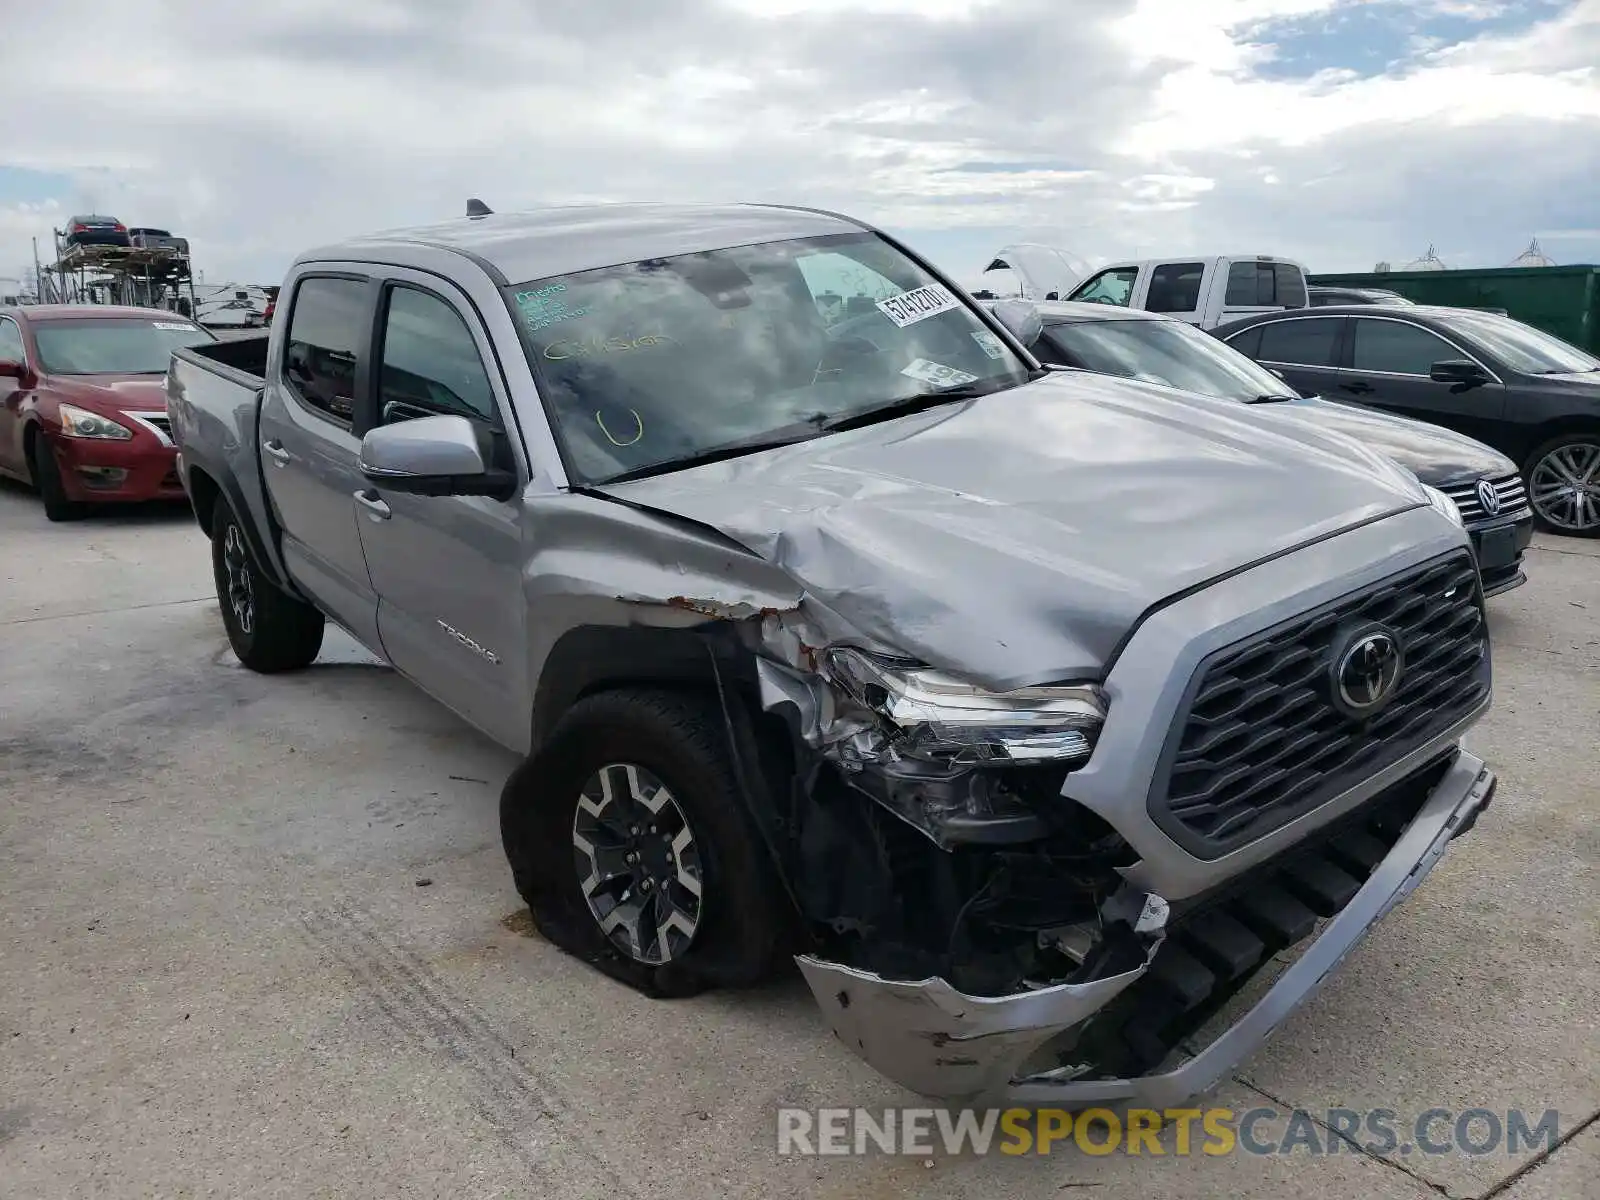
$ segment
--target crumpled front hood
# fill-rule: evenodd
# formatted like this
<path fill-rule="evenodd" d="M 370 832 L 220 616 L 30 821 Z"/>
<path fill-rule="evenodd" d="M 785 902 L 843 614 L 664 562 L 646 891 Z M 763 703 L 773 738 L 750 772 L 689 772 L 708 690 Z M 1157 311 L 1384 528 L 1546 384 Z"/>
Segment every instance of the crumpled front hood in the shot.
<path fill-rule="evenodd" d="M 1485 476 L 1517 474 L 1516 464 L 1506 456 L 1471 437 L 1432 424 L 1371 409 L 1318 398 L 1261 407 L 1278 410 L 1319 427 L 1347 435 L 1414 472 L 1423 482 L 1437 487 Z"/>
<path fill-rule="evenodd" d="M 1144 612 L 1167 597 L 1352 526 L 1428 503 L 1417 482 L 1387 460 L 1300 421 L 1262 421 L 1259 410 L 1108 377 L 1057 374 L 1025 387 L 785 448 L 601 489 L 616 498 L 710 525 L 791 573 L 805 593 L 805 606 L 832 637 L 858 635 L 996 689 L 1099 675 Z"/>

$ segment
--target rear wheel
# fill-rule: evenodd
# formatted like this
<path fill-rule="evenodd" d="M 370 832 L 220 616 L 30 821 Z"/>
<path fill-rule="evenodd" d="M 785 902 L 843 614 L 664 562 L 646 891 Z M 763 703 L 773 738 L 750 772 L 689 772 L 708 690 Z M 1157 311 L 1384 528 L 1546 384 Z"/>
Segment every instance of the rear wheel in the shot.
<path fill-rule="evenodd" d="M 708 987 L 745 987 L 766 977 L 783 957 L 784 925 L 774 865 L 746 809 L 721 713 L 710 699 L 687 693 L 621 690 L 589 696 L 568 711 L 545 744 L 509 782 L 501 801 L 502 834 L 515 881 L 541 932 L 558 946 L 650 995 L 688 995 Z"/>
<path fill-rule="evenodd" d="M 243 665 L 258 672 L 273 673 L 303 668 L 315 660 L 320 650 L 325 627 L 324 617 L 318 610 L 281 590 L 258 569 L 240 521 L 227 501 L 219 498 L 214 505 L 212 539 L 214 579 L 222 618 L 233 651 Z"/>
<path fill-rule="evenodd" d="M 68 498 L 55 456 L 47 440 L 40 434 L 34 433 L 29 436 L 26 449 L 30 473 L 41 498 L 47 520 L 54 522 L 70 521 L 82 516 L 85 506 Z"/>
<path fill-rule="evenodd" d="M 1552 532 L 1578 537 L 1600 537 L 1600 432 L 1560 436 L 1537 449 L 1529 459 L 1526 474 L 1529 499 L 1540 527 Z"/>

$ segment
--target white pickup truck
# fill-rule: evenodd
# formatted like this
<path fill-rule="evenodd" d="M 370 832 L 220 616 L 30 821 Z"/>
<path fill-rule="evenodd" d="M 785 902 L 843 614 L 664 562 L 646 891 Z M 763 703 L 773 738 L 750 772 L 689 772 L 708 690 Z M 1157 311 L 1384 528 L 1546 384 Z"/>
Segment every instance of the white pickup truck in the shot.
<path fill-rule="evenodd" d="M 1212 257 L 1173 257 L 1115 263 L 1096 270 L 1062 299 L 1070 301 L 1095 302 L 1159 313 L 1208 329 L 1250 315 L 1308 305 L 1306 269 L 1297 262 L 1268 255 Z"/>

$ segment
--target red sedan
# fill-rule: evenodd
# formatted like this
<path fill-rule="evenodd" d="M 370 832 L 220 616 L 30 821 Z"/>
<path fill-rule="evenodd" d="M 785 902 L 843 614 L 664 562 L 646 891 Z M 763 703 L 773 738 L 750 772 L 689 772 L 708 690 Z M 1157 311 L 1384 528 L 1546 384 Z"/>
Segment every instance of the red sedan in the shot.
<path fill-rule="evenodd" d="M 172 349 L 217 340 L 206 329 L 164 310 L 98 306 L 42 305 L 0 309 L 0 473 L 35 485 L 50 521 L 71 520 L 89 503 L 186 498 L 175 470 L 176 451 L 169 432 L 163 384 Z"/>

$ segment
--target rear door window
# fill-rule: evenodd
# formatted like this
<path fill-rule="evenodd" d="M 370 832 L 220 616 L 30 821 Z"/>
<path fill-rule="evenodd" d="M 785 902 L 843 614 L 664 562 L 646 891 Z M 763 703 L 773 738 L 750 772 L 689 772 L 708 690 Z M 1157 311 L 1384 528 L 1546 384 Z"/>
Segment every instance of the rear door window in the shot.
<path fill-rule="evenodd" d="M 1255 357 L 1264 362 L 1311 367 L 1334 367 L 1341 318 L 1312 318 L 1269 322 L 1260 326 L 1261 340 Z"/>
<path fill-rule="evenodd" d="M 1399 321 L 1356 318 L 1353 326 L 1352 369 L 1360 371 L 1429 377 L 1433 363 L 1448 360 L 1460 360 L 1465 356 L 1436 335 L 1419 327 Z"/>
<path fill-rule="evenodd" d="M 355 378 L 362 347 L 364 323 L 370 329 L 367 319 L 367 282 L 348 278 L 307 277 L 298 284 L 291 313 L 283 369 L 289 389 L 308 407 L 343 425 L 350 425 L 354 415 Z"/>
<path fill-rule="evenodd" d="M 1204 277 L 1205 264 L 1200 262 L 1160 264 L 1153 269 L 1144 308 L 1149 311 L 1164 313 L 1194 313 L 1199 307 L 1202 281 Z"/>
<path fill-rule="evenodd" d="M 1263 303 L 1259 298 L 1260 286 L 1258 279 L 1258 263 L 1243 261 L 1230 264 L 1224 304 L 1229 307 L 1253 307 Z"/>

